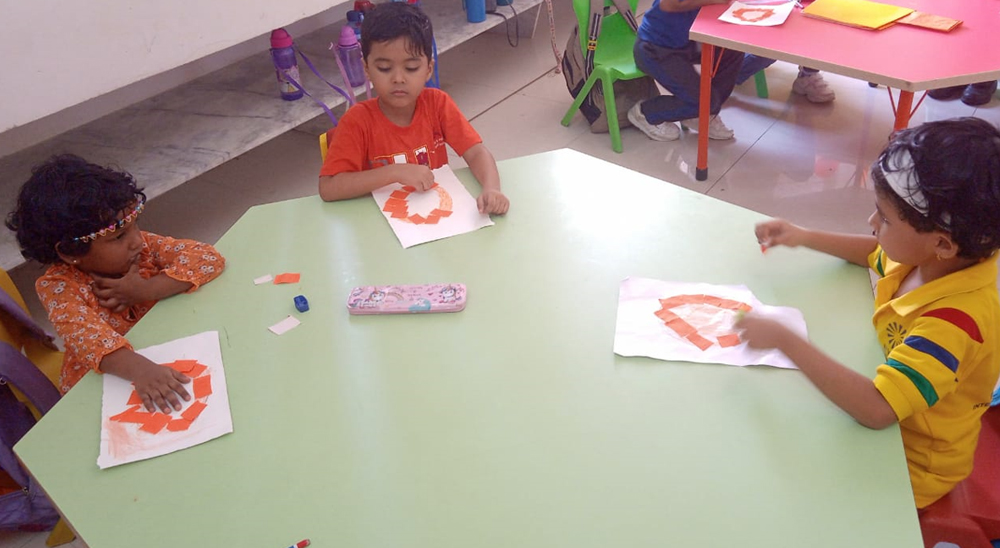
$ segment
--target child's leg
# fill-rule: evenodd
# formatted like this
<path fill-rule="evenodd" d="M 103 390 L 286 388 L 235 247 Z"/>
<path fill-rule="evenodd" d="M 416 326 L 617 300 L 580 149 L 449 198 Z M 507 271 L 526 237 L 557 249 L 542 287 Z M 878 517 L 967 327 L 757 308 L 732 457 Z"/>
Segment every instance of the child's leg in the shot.
<path fill-rule="evenodd" d="M 696 117 L 698 112 L 698 97 L 700 86 L 700 78 L 691 61 L 694 55 L 694 42 L 689 48 L 677 49 L 660 47 L 645 41 L 640 40 L 635 43 L 634 52 L 636 64 L 639 69 L 653 77 L 656 81 L 674 95 L 662 95 L 643 101 L 641 111 L 650 124 L 676 121 Z"/>

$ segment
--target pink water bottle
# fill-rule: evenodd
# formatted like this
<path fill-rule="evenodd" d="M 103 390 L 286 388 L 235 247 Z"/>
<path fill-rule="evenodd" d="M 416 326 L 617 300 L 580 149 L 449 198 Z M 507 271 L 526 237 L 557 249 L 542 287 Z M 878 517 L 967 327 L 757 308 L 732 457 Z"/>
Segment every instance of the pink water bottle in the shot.
<path fill-rule="evenodd" d="M 285 29 L 280 28 L 272 31 L 270 38 L 271 42 L 271 56 L 276 72 L 276 76 L 281 97 L 285 100 L 290 101 L 299 99 L 303 96 L 303 92 L 292 84 L 291 80 L 301 83 L 292 38 Z"/>
<path fill-rule="evenodd" d="M 342 29 L 336 48 L 336 54 L 338 65 L 346 83 L 351 87 L 356 87 L 364 84 L 366 79 L 365 75 L 361 48 L 353 28 L 346 24 Z"/>

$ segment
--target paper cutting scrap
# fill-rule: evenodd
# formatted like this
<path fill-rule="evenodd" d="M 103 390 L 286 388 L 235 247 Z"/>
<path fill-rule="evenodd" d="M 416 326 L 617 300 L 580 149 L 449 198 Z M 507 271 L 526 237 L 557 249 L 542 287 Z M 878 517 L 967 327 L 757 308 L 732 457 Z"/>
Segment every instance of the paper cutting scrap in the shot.
<path fill-rule="evenodd" d="M 268 328 L 272 332 L 278 335 L 281 335 L 300 325 L 301 321 L 290 315 L 284 319 Z"/>
<path fill-rule="evenodd" d="M 282 273 L 274 277 L 273 284 L 281 284 L 298 283 L 300 280 L 300 273 Z"/>

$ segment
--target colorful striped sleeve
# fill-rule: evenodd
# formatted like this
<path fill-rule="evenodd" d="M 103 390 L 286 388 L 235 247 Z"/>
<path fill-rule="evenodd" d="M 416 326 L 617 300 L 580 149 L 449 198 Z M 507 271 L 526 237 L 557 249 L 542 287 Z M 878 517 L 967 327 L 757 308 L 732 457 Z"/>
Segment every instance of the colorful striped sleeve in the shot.
<path fill-rule="evenodd" d="M 926 312 L 914 321 L 903 342 L 892 350 L 883 365 L 878 368 L 875 382 L 876 386 L 893 408 L 900 420 L 933 406 L 943 397 L 955 390 L 958 378 L 962 375 L 961 364 L 971 359 L 984 342 L 975 319 L 963 311 L 955 308 L 938 308 Z"/>
<path fill-rule="evenodd" d="M 879 275 L 879 277 L 884 277 L 885 275 L 886 256 L 880 245 L 868 256 L 869 267 Z"/>

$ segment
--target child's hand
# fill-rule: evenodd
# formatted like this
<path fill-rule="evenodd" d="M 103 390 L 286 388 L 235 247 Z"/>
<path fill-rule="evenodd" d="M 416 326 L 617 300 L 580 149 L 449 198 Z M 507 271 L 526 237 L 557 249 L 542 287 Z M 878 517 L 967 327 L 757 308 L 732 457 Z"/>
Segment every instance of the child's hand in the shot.
<path fill-rule="evenodd" d="M 135 304 L 151 300 L 143 291 L 148 281 L 139 275 L 138 265 L 133 264 L 125 275 L 119 278 L 108 277 L 97 274 L 92 274 L 93 279 L 92 288 L 94 294 L 98 300 L 98 304 L 117 313 L 124 311 Z"/>
<path fill-rule="evenodd" d="M 789 247 L 796 247 L 802 244 L 804 230 L 800 227 L 781 219 L 776 219 L 760 223 L 755 226 L 755 234 L 759 244 L 764 249 L 781 245 Z"/>
<path fill-rule="evenodd" d="M 509 208 L 509 200 L 501 191 L 493 189 L 484 189 L 477 198 L 477 203 L 480 213 L 504 215 Z"/>
<path fill-rule="evenodd" d="M 158 408 L 165 413 L 169 413 L 173 410 L 179 411 L 182 407 L 179 397 L 186 401 L 190 400 L 190 396 L 183 384 L 190 383 L 190 378 L 171 368 L 148 361 L 135 368 L 132 381 L 138 394 L 147 410 L 153 412 Z"/>
<path fill-rule="evenodd" d="M 417 164 L 393 164 L 393 179 L 405 186 L 411 186 L 422 192 L 428 190 L 433 186 L 435 182 L 433 173 L 428 166 Z"/>
<path fill-rule="evenodd" d="M 757 314 L 750 313 L 743 316 L 735 322 L 734 328 L 739 331 L 740 339 L 748 344 L 750 348 L 763 349 L 782 348 L 783 344 L 796 335 L 784 325 L 774 320 L 765 318 Z"/>

